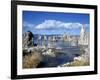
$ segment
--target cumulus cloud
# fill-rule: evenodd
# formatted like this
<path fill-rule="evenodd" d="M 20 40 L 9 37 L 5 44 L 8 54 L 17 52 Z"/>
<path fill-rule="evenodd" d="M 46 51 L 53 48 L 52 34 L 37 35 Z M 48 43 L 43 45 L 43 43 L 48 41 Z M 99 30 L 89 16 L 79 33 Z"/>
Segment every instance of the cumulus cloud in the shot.
<path fill-rule="evenodd" d="M 69 23 L 55 20 L 45 20 L 45 21 L 35 27 L 37 29 L 43 29 L 47 30 L 60 29 L 78 29 L 82 27 L 84 25 L 80 23 L 73 23 L 69 22 Z"/>

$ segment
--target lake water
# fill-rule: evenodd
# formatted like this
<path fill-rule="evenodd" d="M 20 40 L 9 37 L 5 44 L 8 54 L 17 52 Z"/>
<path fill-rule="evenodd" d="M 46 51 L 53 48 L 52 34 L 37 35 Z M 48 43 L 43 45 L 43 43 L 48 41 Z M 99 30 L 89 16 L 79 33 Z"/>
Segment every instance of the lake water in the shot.
<path fill-rule="evenodd" d="M 34 43 L 38 45 L 43 45 L 48 46 L 48 44 L 49 44 L 55 47 L 56 48 L 61 48 L 61 50 L 57 53 L 56 57 L 47 56 L 47 55 L 43 57 L 43 61 L 42 62 L 39 66 L 40 67 L 56 67 L 65 63 L 73 61 L 74 57 L 81 55 L 80 54 L 80 47 L 76 46 L 72 46 L 71 43 L 66 41 L 67 42 L 62 41 L 50 42 L 48 42 L 48 40 L 43 41 L 45 40 L 35 40 Z"/>
<path fill-rule="evenodd" d="M 72 45 L 68 42 L 60 41 L 56 41 L 58 42 L 50 42 L 51 45 L 55 46 L 56 49 L 57 47 L 62 49 L 58 52 L 56 57 L 46 56 L 48 55 L 44 56 L 42 63 L 43 64 L 39 66 L 42 67 L 56 67 L 62 64 L 73 61 L 74 57 L 79 56 L 80 52 L 80 48 L 77 46 L 70 46 Z M 42 42 L 44 41 L 40 41 L 38 45 L 42 45 L 43 42 L 46 46 L 48 45 L 48 41 Z"/>

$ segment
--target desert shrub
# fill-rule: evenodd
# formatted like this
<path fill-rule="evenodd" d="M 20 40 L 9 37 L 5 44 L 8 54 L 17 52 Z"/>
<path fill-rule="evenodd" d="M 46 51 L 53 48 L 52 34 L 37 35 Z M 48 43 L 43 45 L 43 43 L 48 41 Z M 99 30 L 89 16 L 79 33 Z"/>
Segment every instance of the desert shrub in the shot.
<path fill-rule="evenodd" d="M 42 60 L 42 56 L 38 53 L 34 52 L 36 53 L 33 53 L 23 56 L 23 68 L 36 68 L 41 61 Z"/>
<path fill-rule="evenodd" d="M 74 66 L 72 67 L 77 66 L 88 66 L 89 65 L 89 61 L 88 61 L 81 59 L 82 60 L 77 60 L 64 64 L 60 66 L 63 67 L 71 67 Z"/>
<path fill-rule="evenodd" d="M 68 65 L 66 66 L 88 66 L 89 64 L 89 62 L 82 60 L 79 61 L 78 59 L 77 61 L 75 61 L 71 63 Z"/>
<path fill-rule="evenodd" d="M 84 54 L 85 52 L 84 48 L 80 48 L 80 55 Z"/>

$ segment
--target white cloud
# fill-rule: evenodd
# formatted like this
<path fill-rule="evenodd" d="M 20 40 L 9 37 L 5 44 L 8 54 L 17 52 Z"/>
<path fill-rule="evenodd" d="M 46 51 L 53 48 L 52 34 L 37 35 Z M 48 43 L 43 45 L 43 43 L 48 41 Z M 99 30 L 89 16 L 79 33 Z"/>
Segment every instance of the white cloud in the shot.
<path fill-rule="evenodd" d="M 67 23 L 55 20 L 45 20 L 45 21 L 35 27 L 37 29 L 52 29 L 50 30 L 57 29 L 78 29 L 82 27 L 84 25 L 80 23 L 74 23 L 68 22 L 70 23 L 65 22 Z"/>
<path fill-rule="evenodd" d="M 23 22 L 23 26 L 29 28 L 33 28 L 34 26 L 34 25 L 25 21 Z"/>

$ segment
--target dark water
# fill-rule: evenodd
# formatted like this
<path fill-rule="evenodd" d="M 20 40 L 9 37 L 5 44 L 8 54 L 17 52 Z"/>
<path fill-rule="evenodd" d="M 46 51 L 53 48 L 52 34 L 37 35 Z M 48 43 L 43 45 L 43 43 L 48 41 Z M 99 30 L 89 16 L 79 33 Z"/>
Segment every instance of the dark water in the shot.
<path fill-rule="evenodd" d="M 73 61 L 74 55 L 64 54 L 59 54 L 59 55 L 55 57 L 45 56 L 43 61 L 44 65 L 41 67 L 56 67 L 60 65 L 68 62 Z"/>

